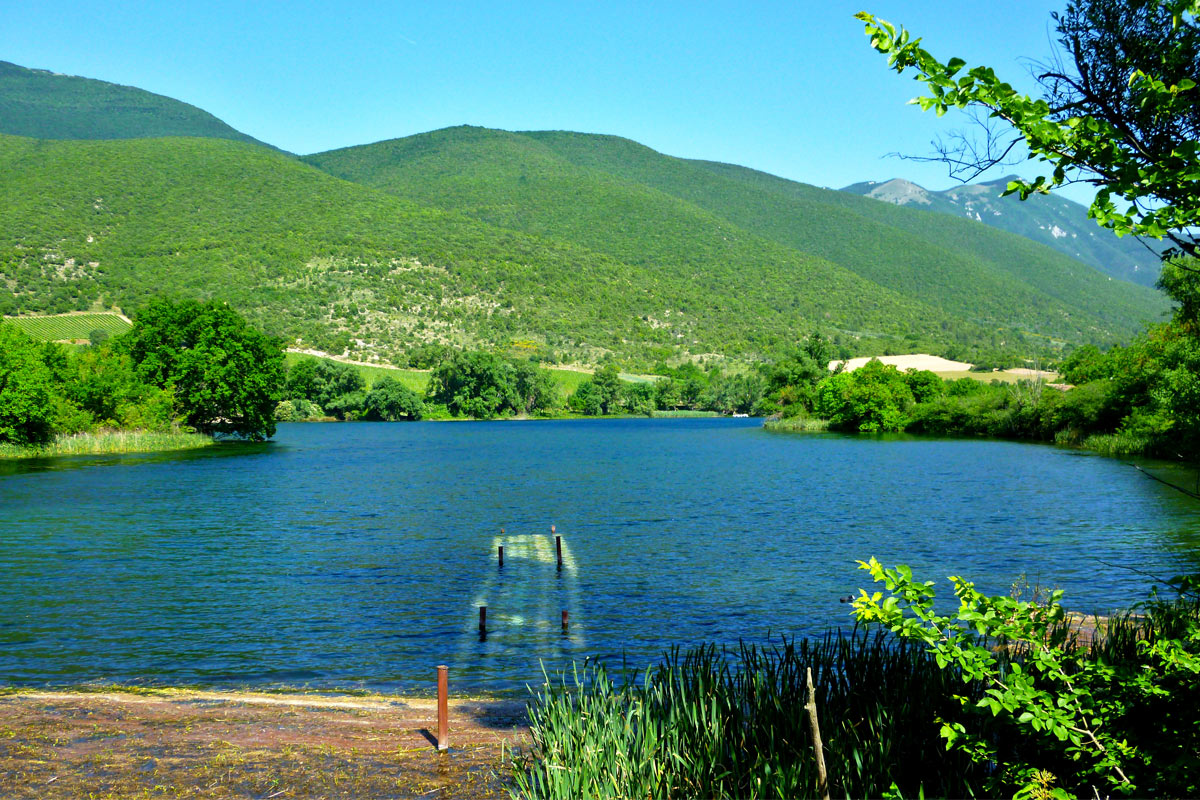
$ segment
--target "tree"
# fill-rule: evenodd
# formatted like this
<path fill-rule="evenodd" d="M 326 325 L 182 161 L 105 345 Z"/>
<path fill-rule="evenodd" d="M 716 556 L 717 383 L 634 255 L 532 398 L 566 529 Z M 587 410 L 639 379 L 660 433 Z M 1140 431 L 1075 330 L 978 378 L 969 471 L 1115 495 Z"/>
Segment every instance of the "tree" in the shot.
<path fill-rule="evenodd" d="M 403 419 L 413 420 L 420 419 L 423 413 L 423 403 L 417 394 L 392 377 L 385 377 L 373 386 L 364 399 L 362 405 L 362 414 L 364 419 L 378 421 L 397 421 Z"/>
<path fill-rule="evenodd" d="M 822 416 L 830 420 L 831 428 L 864 432 L 889 432 L 903 430 L 907 422 L 905 413 L 913 404 L 913 396 L 904 376 L 893 365 L 884 365 L 877 359 L 873 359 L 864 366 L 852 372 L 842 372 L 828 376 L 817 386 L 817 409 Z"/>
<path fill-rule="evenodd" d="M 593 382 L 600 399 L 600 403 L 603 414 L 610 414 L 618 409 L 621 384 L 618 368 L 613 364 L 608 364 L 594 372 Z"/>
<path fill-rule="evenodd" d="M 274 411 L 281 396 L 284 380 L 282 343 L 252 328 L 226 304 L 215 301 L 203 304 L 190 300 L 177 303 L 157 299 L 137 316 L 133 330 L 119 341 L 123 349 L 131 356 L 140 376 L 155 385 L 174 389 L 177 406 L 186 423 L 205 433 L 231 435 L 258 441 L 271 437 L 275 432 Z"/>
<path fill-rule="evenodd" d="M 41 348 L 37 342 L 11 324 L 0 322 L 0 441 L 20 445 L 43 443 L 51 437 L 54 414 L 52 375 L 42 358 Z"/>
<path fill-rule="evenodd" d="M 953 174 L 966 180 L 1026 149 L 1031 157 L 1053 167 L 1051 175 L 1010 183 L 1007 191 L 1023 198 L 1069 182 L 1085 182 L 1098 188 L 1088 214 L 1113 232 L 1169 240 L 1173 246 L 1168 254 L 1200 255 L 1195 229 L 1200 223 L 1200 114 L 1196 82 L 1200 73 L 1200 3 L 1195 0 L 1070 0 L 1064 13 L 1052 15 L 1064 55 L 1036 75 L 1043 97 L 1023 95 L 985 66 L 966 70 L 963 59 L 937 60 L 904 30 L 864 12 L 860 13 L 873 47 L 888 56 L 890 67 L 901 73 L 913 68 L 930 93 L 913 101 L 940 116 L 952 108 L 973 112 L 982 129 L 982 138 L 959 135 L 940 147 L 938 157 L 949 164 Z M 1168 270 L 1195 271 L 1195 267 L 1174 261 Z M 1117 208 L 1117 199 L 1129 203 L 1125 209 Z"/>
<path fill-rule="evenodd" d="M 511 405 L 509 401 L 514 399 L 508 365 L 503 359 L 489 352 L 458 352 L 445 360 L 433 371 L 426 395 L 433 401 L 445 404 L 452 414 L 472 416 L 478 418 L 493 418 Z"/>

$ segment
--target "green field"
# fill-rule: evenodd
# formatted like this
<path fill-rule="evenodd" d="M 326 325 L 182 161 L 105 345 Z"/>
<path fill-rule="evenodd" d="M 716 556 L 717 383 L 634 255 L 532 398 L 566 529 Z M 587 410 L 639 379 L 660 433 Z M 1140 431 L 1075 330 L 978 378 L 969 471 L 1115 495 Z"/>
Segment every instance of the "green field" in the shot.
<path fill-rule="evenodd" d="M 358 371 L 369 388 L 379 381 L 386 377 L 391 377 L 418 394 L 424 393 L 429 381 L 429 372 L 420 370 L 404 369 L 388 366 L 368 366 L 357 364 L 349 364 Z M 288 368 L 304 360 L 320 360 L 337 361 L 334 359 L 323 359 L 317 356 L 302 353 L 289 352 L 285 353 L 285 363 Z"/>
<path fill-rule="evenodd" d="M 10 322 L 29 335 L 38 339 L 51 341 L 84 340 L 88 339 L 93 330 L 104 330 L 114 337 L 127 332 L 132 326 L 119 315 L 111 313 L 84 313 L 41 316 L 4 317 L 5 321 Z"/>

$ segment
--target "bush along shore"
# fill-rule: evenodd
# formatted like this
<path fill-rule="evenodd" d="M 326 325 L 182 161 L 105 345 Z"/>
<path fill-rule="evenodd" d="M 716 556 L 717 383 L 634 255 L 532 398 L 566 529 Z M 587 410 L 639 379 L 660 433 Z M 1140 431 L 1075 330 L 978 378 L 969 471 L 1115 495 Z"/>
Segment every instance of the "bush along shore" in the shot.
<path fill-rule="evenodd" d="M 613 674 L 600 665 L 585 664 L 568 675 L 547 678 L 530 705 L 531 747 L 511 758 L 514 787 L 521 797 L 799 797 L 803 796 L 1060 798 L 1089 796 L 1198 796 L 1200 780 L 1200 583 L 1196 576 L 1174 579 L 1135 612 L 1116 615 L 1084 628 L 1063 610 L 1061 592 L 986 598 L 961 578 L 950 578 L 960 606 L 953 616 L 935 611 L 933 582 L 917 581 L 906 567 L 886 568 L 872 560 L 863 564 L 885 591 L 859 594 L 854 610 L 862 626 L 845 635 L 728 650 L 710 646 L 672 651 L 645 675 Z"/>

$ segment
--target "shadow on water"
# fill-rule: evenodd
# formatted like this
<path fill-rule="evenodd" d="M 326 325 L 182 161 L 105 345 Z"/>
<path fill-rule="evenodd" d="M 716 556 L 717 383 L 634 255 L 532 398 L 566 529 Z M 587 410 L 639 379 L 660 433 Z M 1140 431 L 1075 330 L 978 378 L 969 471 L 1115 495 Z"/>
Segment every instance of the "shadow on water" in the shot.
<path fill-rule="evenodd" d="M 273 441 L 259 442 L 221 441 L 205 447 L 183 450 L 135 453 L 110 453 L 43 457 L 8 460 L 0 460 L 0 476 L 15 475 L 35 472 L 58 471 L 104 466 L 132 466 L 187 462 L 229 457 L 273 454 L 285 451 L 287 446 Z"/>

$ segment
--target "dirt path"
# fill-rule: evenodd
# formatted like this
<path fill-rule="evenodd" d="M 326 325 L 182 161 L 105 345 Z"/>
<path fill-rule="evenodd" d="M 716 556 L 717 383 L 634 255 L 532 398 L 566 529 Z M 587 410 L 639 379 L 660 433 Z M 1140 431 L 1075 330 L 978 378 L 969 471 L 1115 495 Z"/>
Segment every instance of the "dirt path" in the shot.
<path fill-rule="evenodd" d="M 435 700 L 378 696 L 287 695 L 166 690 L 141 693 L 24 692 L 0 696 L 0 798 L 116 798 L 167 797 L 202 798 L 487 798 L 508 796 L 499 770 L 503 743 L 524 744 L 527 736 L 523 701 L 452 700 L 450 706 L 450 753 L 437 753 L 432 741 L 437 729 Z"/>

